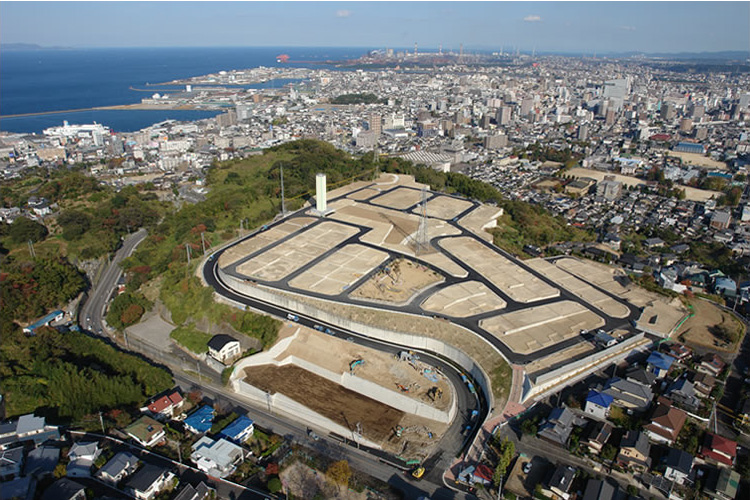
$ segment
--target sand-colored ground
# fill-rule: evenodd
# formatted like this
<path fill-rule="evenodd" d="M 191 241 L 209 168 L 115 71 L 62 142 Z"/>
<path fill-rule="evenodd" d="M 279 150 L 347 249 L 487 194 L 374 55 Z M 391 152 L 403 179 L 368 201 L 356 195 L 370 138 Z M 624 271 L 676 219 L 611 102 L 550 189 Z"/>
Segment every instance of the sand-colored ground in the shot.
<path fill-rule="evenodd" d="M 413 296 L 429 286 L 444 280 L 442 276 L 426 267 L 409 260 L 398 259 L 386 265 L 368 280 L 353 291 L 349 296 L 359 298 L 400 304 L 408 302 Z"/>
<path fill-rule="evenodd" d="M 624 185 L 631 186 L 646 185 L 645 181 L 634 177 L 588 169 L 578 167 L 570 170 L 565 174 L 579 178 L 586 177 L 594 179 L 598 182 L 603 181 L 605 176 L 613 175 L 616 181 L 622 182 Z M 717 198 L 722 194 L 717 192 L 693 188 L 686 186 L 677 186 L 685 191 L 687 201 L 688 200 L 703 202 L 713 197 Z"/>
<path fill-rule="evenodd" d="M 730 313 L 710 302 L 698 299 L 690 299 L 690 305 L 692 306 L 694 315 L 685 321 L 676 332 L 677 337 L 684 340 L 686 344 L 709 348 L 713 350 L 725 352 L 735 352 L 738 347 L 738 343 L 731 344 L 716 335 L 717 328 L 721 325 L 731 329 L 739 335 L 744 332 L 744 326 Z"/>
<path fill-rule="evenodd" d="M 375 187 L 369 187 L 359 191 L 348 194 L 347 198 L 357 201 L 361 201 L 370 199 L 381 194 L 381 190 Z"/>
<path fill-rule="evenodd" d="M 289 297 L 345 319 L 370 325 L 392 331 L 410 333 L 439 340 L 456 347 L 477 362 L 488 375 L 507 366 L 507 363 L 501 355 L 486 342 L 476 335 L 472 334 L 466 330 L 447 321 L 406 314 L 402 314 L 351 305 L 335 303 L 314 298 L 276 291 L 279 295 Z M 505 404 L 510 390 L 510 379 L 492 380 L 492 387 L 495 407 L 502 408 Z"/>
<path fill-rule="evenodd" d="M 548 356 L 537 359 L 525 365 L 526 372 L 532 378 L 537 373 L 541 373 L 561 363 L 566 362 L 578 357 L 593 353 L 596 349 L 592 343 L 588 342 L 579 342 L 572 346 L 561 350 L 557 350 Z"/>
<path fill-rule="evenodd" d="M 664 336 L 668 336 L 687 313 L 679 299 L 670 299 L 648 291 L 631 282 L 622 269 L 615 268 L 591 261 L 585 261 L 572 258 L 564 258 L 556 260 L 557 266 L 578 277 L 612 293 L 638 307 L 644 308 L 637 325 Z"/>
<path fill-rule="evenodd" d="M 331 200 L 339 197 L 346 196 L 353 191 L 372 184 L 372 182 L 368 181 L 357 181 L 334 189 L 326 192 L 326 196 L 327 200 Z M 332 186 L 326 186 L 330 188 Z"/>
<path fill-rule="evenodd" d="M 630 313 L 629 308 L 622 304 L 583 281 L 570 274 L 552 263 L 542 259 L 533 259 L 526 261 L 526 264 L 533 268 L 597 309 L 609 316 L 619 318 L 626 318 Z"/>
<path fill-rule="evenodd" d="M 426 208 L 426 213 L 427 217 L 449 220 L 454 218 L 469 208 L 473 205 L 470 201 L 455 198 L 448 196 L 439 195 L 427 201 Z M 421 216 L 422 211 L 421 207 L 417 207 L 411 211 Z"/>
<path fill-rule="evenodd" d="M 329 205 L 336 210 L 329 218 L 373 228 L 362 239 L 362 241 L 378 245 L 390 244 L 399 245 L 416 232 L 418 227 L 418 216 L 404 214 L 396 211 L 359 204 L 357 204 L 352 200 L 340 200 Z"/>
<path fill-rule="evenodd" d="M 485 241 L 491 242 L 493 239 L 492 235 L 485 230 L 496 226 L 498 218 L 503 215 L 503 209 L 487 205 L 481 205 L 459 220 L 460 225 Z"/>
<path fill-rule="evenodd" d="M 517 265 L 497 252 L 468 237 L 459 237 L 440 240 L 440 246 L 462 260 L 504 292 L 514 301 L 526 303 L 559 296 L 559 290 L 550 286 Z"/>
<path fill-rule="evenodd" d="M 693 153 L 670 151 L 668 156 L 680 158 L 684 164 L 701 167 L 709 169 L 727 170 L 727 166 L 725 162 L 717 161 L 705 156 L 701 154 Z"/>
<path fill-rule="evenodd" d="M 404 187 L 400 187 L 387 193 L 372 199 L 371 203 L 393 209 L 402 210 L 421 202 L 422 196 L 422 191 Z"/>
<path fill-rule="evenodd" d="M 604 320 L 588 309 L 578 303 L 569 301 L 562 301 L 525 309 L 485 319 L 479 322 L 481 327 L 498 338 L 516 353 L 528 354 L 577 336 L 582 329 L 589 330 L 599 328 L 605 324 Z"/>
<path fill-rule="evenodd" d="M 223 268 L 234 263 L 243 258 L 265 247 L 314 222 L 316 219 L 308 217 L 301 217 L 288 220 L 279 225 L 265 231 L 261 232 L 239 244 L 229 247 L 221 256 L 219 260 L 219 265 Z"/>
<path fill-rule="evenodd" d="M 420 254 L 418 258 L 434 266 L 435 266 L 445 273 L 457 277 L 464 277 L 468 276 L 468 272 L 466 269 L 459 265 L 442 253 L 434 252 L 425 254 Z"/>
<path fill-rule="evenodd" d="M 353 373 L 358 377 L 375 383 L 383 387 L 434 407 L 440 410 L 448 410 L 452 403 L 452 391 L 449 384 L 442 375 L 438 375 L 438 382 L 433 382 L 425 377 L 423 371 L 432 368 L 418 360 L 413 363 L 398 360 L 389 354 L 353 343 L 304 327 L 298 327 L 294 339 L 285 350 L 276 355 L 274 359 L 281 361 L 290 356 L 309 361 L 322 368 L 338 374 L 350 373 L 350 363 L 361 358 L 365 363 L 357 365 Z M 428 390 L 432 387 L 438 387 L 443 393 L 442 397 L 434 400 L 428 396 Z M 402 392 L 397 386 L 409 387 L 409 392 Z M 425 419 L 424 424 L 430 424 Z M 426 374 L 435 374 L 433 371 Z"/>
<path fill-rule="evenodd" d="M 261 280 L 276 281 L 299 269 L 358 232 L 355 228 L 330 221 L 326 221 L 302 232 L 265 252 L 239 265 L 236 271 L 247 276 Z"/>
<path fill-rule="evenodd" d="M 344 247 L 289 282 L 291 286 L 304 290 L 330 295 L 335 295 L 346 290 L 361 278 L 388 258 L 387 253 L 357 244 L 353 244 Z"/>
<path fill-rule="evenodd" d="M 280 393 L 343 426 L 350 429 L 356 429 L 356 423 L 360 424 L 363 431 L 363 436 L 375 442 L 385 441 L 404 416 L 404 412 L 357 393 L 294 365 L 286 365 L 278 367 L 269 364 L 245 369 L 245 382 L 271 394 Z"/>
<path fill-rule="evenodd" d="M 432 295 L 421 304 L 421 308 L 427 311 L 449 316 L 460 317 L 466 317 L 505 308 L 506 302 L 496 295 L 486 286 L 480 282 L 470 281 L 447 287 Z"/>

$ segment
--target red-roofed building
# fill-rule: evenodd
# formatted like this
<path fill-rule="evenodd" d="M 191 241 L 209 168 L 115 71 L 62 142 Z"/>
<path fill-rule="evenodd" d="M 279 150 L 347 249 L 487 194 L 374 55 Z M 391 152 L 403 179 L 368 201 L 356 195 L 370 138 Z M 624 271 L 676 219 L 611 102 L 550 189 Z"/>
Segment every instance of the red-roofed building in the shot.
<path fill-rule="evenodd" d="M 723 465 L 731 467 L 733 466 L 737 451 L 737 444 L 736 442 L 711 433 L 707 433 L 704 444 L 699 453 L 700 456 L 707 460 Z"/>
<path fill-rule="evenodd" d="M 671 140 L 671 135 L 667 134 L 657 134 L 650 136 L 649 140 L 656 141 L 660 141 L 662 142 Z"/>
<path fill-rule="evenodd" d="M 491 484 L 493 475 L 493 470 L 488 466 L 484 464 L 478 464 L 473 474 L 473 482 L 482 484 L 486 486 L 487 485 Z"/>
<path fill-rule="evenodd" d="M 671 445 L 675 442 L 687 418 L 687 414 L 681 410 L 671 406 L 671 402 L 667 398 L 660 397 L 656 408 L 652 416 L 651 423 L 644 427 L 646 434 L 654 441 L 664 443 Z"/>
<path fill-rule="evenodd" d="M 160 397 L 148 404 L 145 408 L 141 408 L 141 412 L 148 412 L 157 418 L 162 419 L 169 419 L 174 418 L 175 414 L 183 405 L 184 400 L 178 391 L 176 390 L 169 394 Z"/>
<path fill-rule="evenodd" d="M 717 354 L 713 353 L 707 353 L 701 360 L 701 362 L 697 369 L 697 371 L 711 375 L 717 377 L 721 374 L 726 366 L 726 364 Z"/>
<path fill-rule="evenodd" d="M 692 350 L 685 345 L 676 343 L 671 345 L 669 350 L 667 354 L 671 356 L 680 361 L 682 361 L 692 356 Z"/>

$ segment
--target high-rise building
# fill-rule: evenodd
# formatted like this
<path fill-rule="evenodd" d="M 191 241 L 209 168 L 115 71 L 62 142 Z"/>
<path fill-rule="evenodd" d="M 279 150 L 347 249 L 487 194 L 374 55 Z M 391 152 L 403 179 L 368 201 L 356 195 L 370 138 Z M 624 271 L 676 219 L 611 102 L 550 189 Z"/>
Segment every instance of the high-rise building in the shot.
<path fill-rule="evenodd" d="M 532 113 L 533 107 L 533 99 L 529 98 L 526 98 L 522 100 L 521 105 L 521 116 L 526 117 L 527 117 Z"/>
<path fill-rule="evenodd" d="M 704 116 L 705 112 L 705 106 L 703 105 L 694 105 L 692 109 L 692 115 L 693 119 L 698 120 L 699 120 Z"/>
<path fill-rule="evenodd" d="M 501 106 L 498 110 L 496 119 L 498 124 L 502 126 L 510 124 L 511 120 L 511 106 Z"/>
<path fill-rule="evenodd" d="M 681 132 L 690 133 L 693 127 L 693 121 L 689 118 L 683 118 L 680 122 L 680 127 L 679 127 Z"/>
<path fill-rule="evenodd" d="M 326 188 L 326 174 L 322 173 L 318 173 L 316 176 L 316 210 L 319 215 L 323 215 L 327 211 Z"/>
<path fill-rule="evenodd" d="M 382 135 L 382 128 L 381 115 L 377 113 L 371 113 L 368 118 L 369 130 L 378 136 Z"/>
<path fill-rule="evenodd" d="M 581 124 L 578 129 L 578 133 L 577 137 L 579 141 L 584 141 L 588 140 L 589 130 L 589 125 L 587 124 Z"/>
<path fill-rule="evenodd" d="M 507 146 L 508 140 L 506 134 L 496 134 L 485 137 L 484 144 L 486 149 L 497 149 L 502 148 Z"/>
<path fill-rule="evenodd" d="M 611 108 L 607 110 L 605 117 L 605 124 L 608 125 L 613 125 L 615 122 L 616 116 L 615 109 Z"/>
<path fill-rule="evenodd" d="M 667 120 L 673 120 L 676 116 L 676 107 L 674 103 L 670 102 L 663 102 L 660 111 L 660 115 L 662 119 Z"/>

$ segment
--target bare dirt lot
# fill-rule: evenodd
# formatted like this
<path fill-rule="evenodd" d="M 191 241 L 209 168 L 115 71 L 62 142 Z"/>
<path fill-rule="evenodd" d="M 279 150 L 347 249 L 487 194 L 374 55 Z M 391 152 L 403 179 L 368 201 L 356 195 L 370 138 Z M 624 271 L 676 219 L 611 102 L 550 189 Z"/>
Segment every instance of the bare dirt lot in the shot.
<path fill-rule="evenodd" d="M 696 166 L 710 169 L 727 170 L 727 166 L 725 162 L 717 161 L 705 156 L 701 154 L 693 153 L 670 151 L 669 156 L 681 158 L 684 164 Z"/>
<path fill-rule="evenodd" d="M 447 196 L 436 196 L 428 201 L 426 205 L 426 215 L 429 217 L 449 220 L 454 218 L 472 206 L 471 202 Z M 412 212 L 421 215 L 421 207 L 417 207 Z"/>
<path fill-rule="evenodd" d="M 405 209 L 412 206 L 421 201 L 422 194 L 420 190 L 402 187 L 380 196 L 371 200 L 372 203 L 378 205 L 401 210 Z"/>
<path fill-rule="evenodd" d="M 254 257 L 238 266 L 236 271 L 247 276 L 261 280 L 274 281 L 281 279 L 323 254 L 348 238 L 356 234 L 357 230 L 349 226 L 345 226 L 334 222 L 327 221 L 310 228 L 303 232 L 267 251 Z"/>
<path fill-rule="evenodd" d="M 461 283 L 447 287 L 432 295 L 421 304 L 422 309 L 432 312 L 457 317 L 466 317 L 494 310 L 506 308 L 506 302 L 496 295 L 487 287 L 480 282 L 472 281 L 471 282 Z"/>
<path fill-rule="evenodd" d="M 360 245 L 347 245 L 289 282 L 291 286 L 328 295 L 335 295 L 347 289 L 363 276 L 382 263 L 388 258 L 388 254 L 371 248 Z"/>
<path fill-rule="evenodd" d="M 728 312 L 708 301 L 697 299 L 693 299 L 689 301 L 693 309 L 694 315 L 683 323 L 676 333 L 677 337 L 684 340 L 686 344 L 695 346 L 708 347 L 713 350 L 725 352 L 736 352 L 739 343 L 729 343 L 717 335 L 717 330 L 720 325 L 733 330 L 739 336 L 744 329 L 743 325 Z"/>
<path fill-rule="evenodd" d="M 243 242 L 229 248 L 224 252 L 220 258 L 219 263 L 220 267 L 225 267 L 241 259 L 298 230 L 315 221 L 315 218 L 301 217 L 286 221 L 279 225 L 266 231 L 261 232 Z"/>
<path fill-rule="evenodd" d="M 271 394 L 279 392 L 337 423 L 349 429 L 354 429 L 359 421 L 366 438 L 378 442 L 388 438 L 404 416 L 403 412 L 347 389 L 337 384 L 303 369 L 292 365 L 277 367 L 270 365 L 265 365 L 245 369 L 245 382 Z"/>
<path fill-rule="evenodd" d="M 443 277 L 428 268 L 405 259 L 397 259 L 378 272 L 353 292 L 349 296 L 393 303 L 404 303 L 420 291 L 433 284 L 443 281 Z"/>

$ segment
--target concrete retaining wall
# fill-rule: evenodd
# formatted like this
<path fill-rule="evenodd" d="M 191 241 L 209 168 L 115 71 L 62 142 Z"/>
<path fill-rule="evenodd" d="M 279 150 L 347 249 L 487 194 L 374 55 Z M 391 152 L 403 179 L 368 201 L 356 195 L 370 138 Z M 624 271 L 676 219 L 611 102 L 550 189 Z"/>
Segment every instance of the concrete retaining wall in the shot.
<path fill-rule="evenodd" d="M 279 393 L 270 396 L 263 391 L 246 383 L 240 379 L 234 379 L 232 386 L 236 393 L 249 399 L 260 405 L 268 406 L 271 413 L 282 413 L 294 418 L 296 420 L 301 420 L 309 424 L 314 427 L 321 428 L 340 435 L 350 439 L 354 438 L 353 434 L 351 430 L 315 412 L 303 405 Z M 357 440 L 360 444 L 380 449 L 380 445 L 357 435 Z"/>
<path fill-rule="evenodd" d="M 644 337 L 644 333 L 640 332 L 633 336 L 609 348 L 596 352 L 577 361 L 540 375 L 533 380 L 533 384 L 529 392 L 523 395 L 523 400 L 542 393 L 564 381 L 571 382 L 575 379 L 583 377 L 605 365 L 620 361 L 628 356 L 632 351 L 633 346 L 641 341 Z"/>
<path fill-rule="evenodd" d="M 239 293 L 268 302 L 272 303 L 282 308 L 307 316 L 317 318 L 324 322 L 380 340 L 402 346 L 434 352 L 451 360 L 471 375 L 484 392 L 490 408 L 494 406 L 493 396 L 490 387 L 489 378 L 482 368 L 472 359 L 462 351 L 439 340 L 414 334 L 392 331 L 343 318 L 325 311 L 320 310 L 309 304 L 294 299 L 286 295 L 282 296 L 258 286 L 228 275 L 219 269 L 221 279 Z M 495 349 L 492 345 L 487 343 L 488 349 Z M 468 330 L 466 334 L 477 335 Z M 403 314 L 397 312 L 391 314 Z"/>
<path fill-rule="evenodd" d="M 269 361 L 253 355 L 238 362 L 235 371 L 236 377 L 242 377 L 245 368 L 262 365 L 271 364 L 277 366 L 282 366 L 292 364 L 324 378 L 353 391 L 381 402 L 401 411 L 443 423 L 450 423 L 455 416 L 457 411 L 456 399 L 452 398 L 451 408 L 447 411 L 439 410 L 427 404 L 383 387 L 378 384 L 348 373 L 337 373 L 323 368 L 307 360 L 292 356 L 288 356 L 280 361 L 273 359 Z"/>

